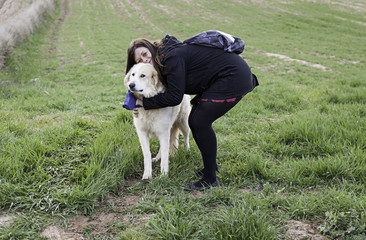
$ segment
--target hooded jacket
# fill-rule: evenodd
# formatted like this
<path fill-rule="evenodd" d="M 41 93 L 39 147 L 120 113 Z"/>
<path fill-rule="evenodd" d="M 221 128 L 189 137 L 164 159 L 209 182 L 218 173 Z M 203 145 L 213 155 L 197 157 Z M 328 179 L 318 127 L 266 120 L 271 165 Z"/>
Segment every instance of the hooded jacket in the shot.
<path fill-rule="evenodd" d="M 202 98 L 207 99 L 226 99 L 241 96 L 253 90 L 258 84 L 257 80 L 252 74 L 250 69 L 246 62 L 237 54 L 228 52 L 223 49 L 193 44 L 185 44 L 176 39 L 174 36 L 167 35 L 162 41 L 162 47 L 158 50 L 158 54 L 163 56 L 164 73 L 165 71 L 164 79 L 167 84 L 167 91 L 150 98 L 143 98 L 143 106 L 146 110 L 178 105 L 182 101 L 184 94 L 196 95 L 196 101 Z"/>

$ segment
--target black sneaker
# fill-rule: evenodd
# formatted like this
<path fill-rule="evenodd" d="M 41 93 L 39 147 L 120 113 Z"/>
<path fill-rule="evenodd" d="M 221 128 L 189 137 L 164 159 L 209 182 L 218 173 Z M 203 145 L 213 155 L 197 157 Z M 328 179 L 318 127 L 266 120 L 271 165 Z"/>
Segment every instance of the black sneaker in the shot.
<path fill-rule="evenodd" d="M 187 189 L 190 190 L 198 190 L 196 191 L 202 190 L 206 190 L 212 188 L 210 187 L 214 187 L 219 186 L 219 181 L 216 177 L 216 180 L 212 183 L 208 183 L 206 180 L 202 179 L 192 184 L 186 186 Z"/>

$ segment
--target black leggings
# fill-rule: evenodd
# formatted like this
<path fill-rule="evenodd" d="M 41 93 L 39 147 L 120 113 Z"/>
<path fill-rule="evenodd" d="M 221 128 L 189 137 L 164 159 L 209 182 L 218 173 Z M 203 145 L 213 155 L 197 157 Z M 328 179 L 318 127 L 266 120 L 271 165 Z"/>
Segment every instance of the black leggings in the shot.
<path fill-rule="evenodd" d="M 204 176 L 203 178 L 209 182 L 212 182 L 216 180 L 216 171 L 217 165 L 216 161 L 217 147 L 217 142 L 216 135 L 212 127 L 212 123 L 217 119 L 222 116 L 232 108 L 239 102 L 241 98 L 237 98 L 234 102 L 219 102 L 201 101 L 193 105 L 189 118 L 189 125 L 191 129 L 194 139 L 202 155 L 204 166 Z"/>

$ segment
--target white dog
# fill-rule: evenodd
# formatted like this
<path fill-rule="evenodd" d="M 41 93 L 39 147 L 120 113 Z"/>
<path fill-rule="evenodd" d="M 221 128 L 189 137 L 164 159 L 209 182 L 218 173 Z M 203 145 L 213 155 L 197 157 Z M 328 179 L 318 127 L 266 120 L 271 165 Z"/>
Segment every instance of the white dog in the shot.
<path fill-rule="evenodd" d="M 152 163 L 161 159 L 161 174 L 168 174 L 169 157 L 169 151 L 175 151 L 178 147 L 179 130 L 183 133 L 185 145 L 187 150 L 189 149 L 189 134 L 190 130 L 188 124 L 188 118 L 190 111 L 190 97 L 185 94 L 182 103 L 176 106 L 150 110 L 146 110 L 142 107 L 138 108 L 138 116 L 134 118 L 134 122 L 142 149 L 144 158 L 144 168 L 143 179 L 150 179 L 152 176 Z M 145 63 L 138 63 L 133 66 L 127 74 L 124 80 L 125 86 L 136 96 L 141 95 L 147 98 L 154 96 L 167 90 L 158 77 L 157 72 L 151 64 Z M 151 157 L 149 137 L 155 137 L 159 140 L 160 148 L 157 155 L 153 160 Z M 137 100 L 137 105 L 142 105 L 142 101 Z"/>

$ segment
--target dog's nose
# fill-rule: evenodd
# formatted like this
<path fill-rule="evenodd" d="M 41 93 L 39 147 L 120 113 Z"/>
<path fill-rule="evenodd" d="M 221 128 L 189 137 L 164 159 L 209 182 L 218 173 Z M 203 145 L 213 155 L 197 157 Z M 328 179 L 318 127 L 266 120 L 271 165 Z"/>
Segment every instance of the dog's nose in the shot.
<path fill-rule="evenodd" d="M 133 90 L 135 89 L 136 84 L 134 83 L 130 83 L 129 86 L 130 89 Z"/>

